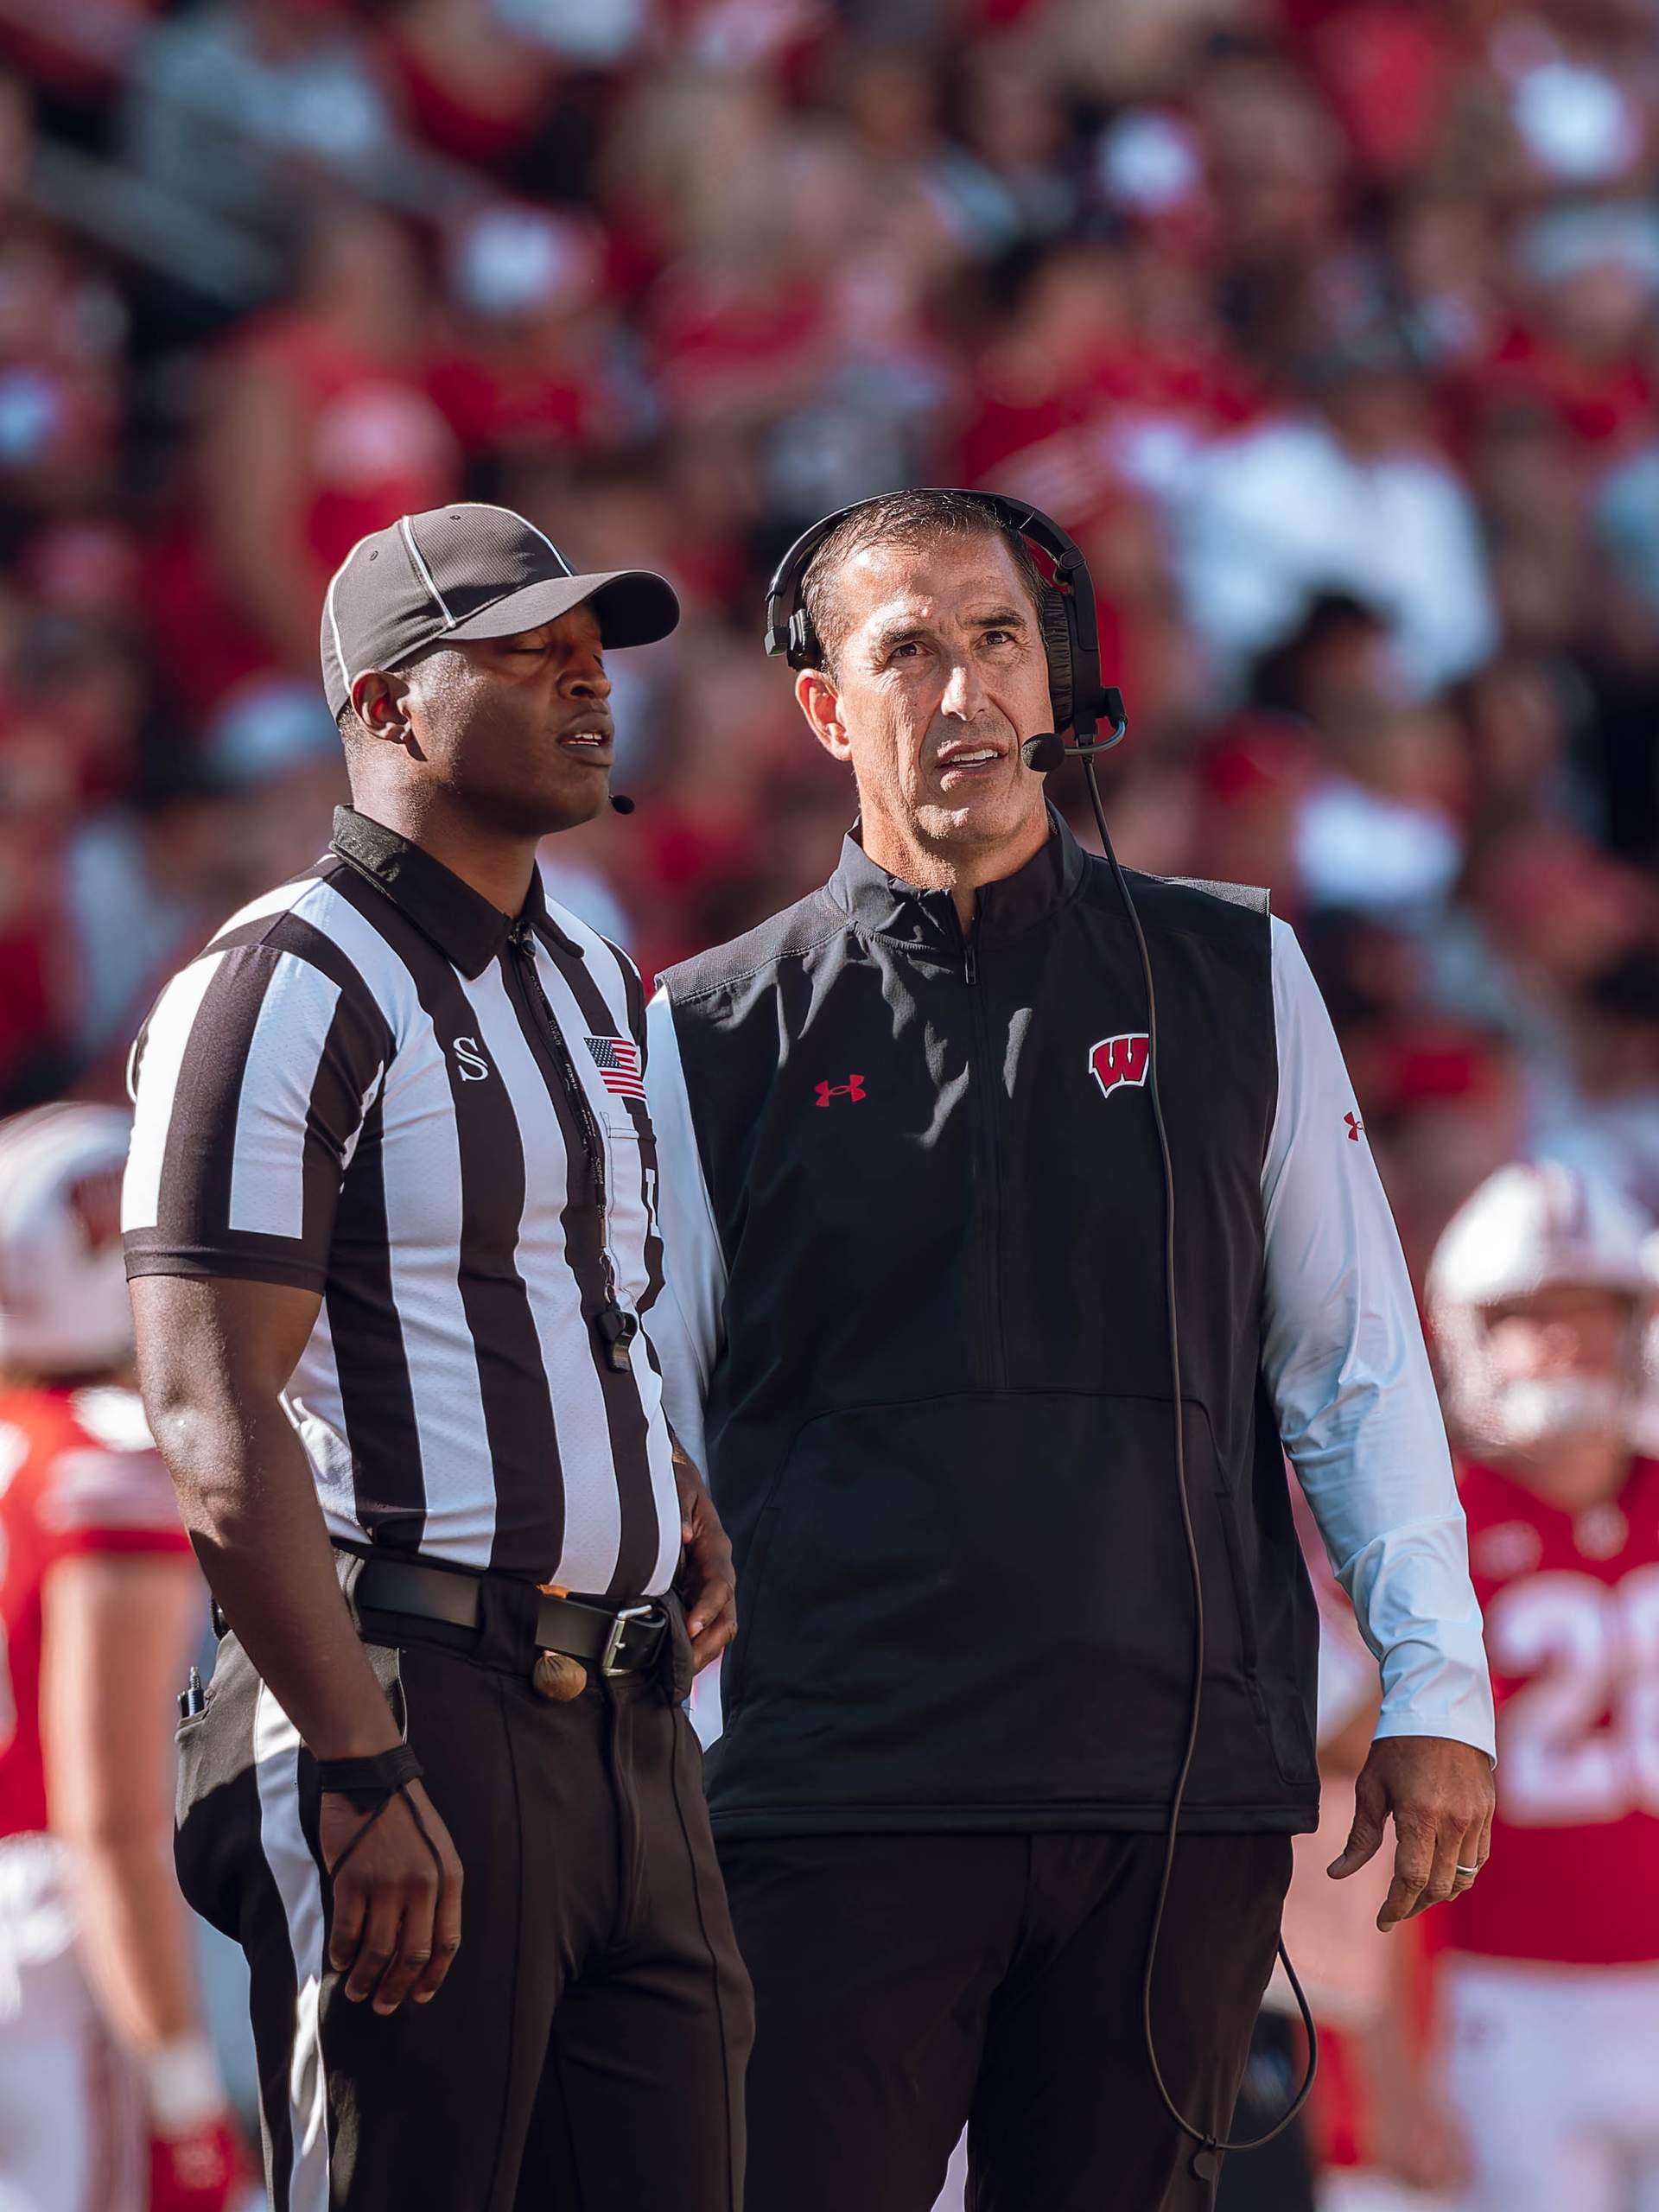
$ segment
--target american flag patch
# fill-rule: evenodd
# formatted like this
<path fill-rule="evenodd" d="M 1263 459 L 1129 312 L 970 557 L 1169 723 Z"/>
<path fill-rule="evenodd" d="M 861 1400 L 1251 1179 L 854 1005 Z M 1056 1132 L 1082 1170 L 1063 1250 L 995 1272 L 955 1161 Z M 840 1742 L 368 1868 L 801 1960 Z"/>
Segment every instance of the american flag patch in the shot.
<path fill-rule="evenodd" d="M 614 1037 L 588 1036 L 584 1041 L 599 1071 L 606 1090 L 613 1095 L 644 1100 L 646 1095 L 641 1075 L 639 1049 L 636 1044 Z"/>

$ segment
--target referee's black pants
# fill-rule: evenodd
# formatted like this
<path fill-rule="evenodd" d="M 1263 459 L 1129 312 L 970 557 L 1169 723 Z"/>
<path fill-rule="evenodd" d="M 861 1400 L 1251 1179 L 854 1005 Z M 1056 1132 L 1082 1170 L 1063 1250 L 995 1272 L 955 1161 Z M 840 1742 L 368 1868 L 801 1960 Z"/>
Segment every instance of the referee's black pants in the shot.
<path fill-rule="evenodd" d="M 590 1687 L 565 1705 L 537 1695 L 522 1663 L 528 1595 L 486 1580 L 481 1627 L 466 1632 L 384 1615 L 360 1617 L 370 1657 L 423 1766 L 426 1789 L 448 1828 L 466 1873 L 461 1948 L 435 1999 L 384 2018 L 343 1996 L 344 1978 L 326 1967 L 330 1891 L 318 1851 L 315 1765 L 232 1635 L 222 1639 L 205 1713 L 181 1728 L 177 1865 L 187 1898 L 246 1951 L 272 2212 L 741 2212 L 743 2077 L 753 2025 L 749 1986 L 735 1949 L 704 1807 L 699 1747 L 664 1671 Z"/>
<path fill-rule="evenodd" d="M 1192 2172 L 1193 2145 L 1165 2113 L 1147 2061 L 1141 2018 L 1145 1947 L 1165 1846 L 1160 1836 L 1076 1833 L 1022 1835 L 858 1834 L 721 1841 L 721 1857 L 740 1944 L 755 1988 L 757 2038 L 748 2075 L 748 2212 L 931 2212 L 964 2122 L 969 2129 L 969 2212 L 1195 2212 L 1213 2203 L 1216 2181 Z M 1158 2061 L 1173 2097 L 1195 2124 L 1225 2133 L 1273 1961 L 1292 1859 L 1288 1835 L 1191 1837 L 1179 1845 L 1159 1952 L 1153 2016 Z"/>

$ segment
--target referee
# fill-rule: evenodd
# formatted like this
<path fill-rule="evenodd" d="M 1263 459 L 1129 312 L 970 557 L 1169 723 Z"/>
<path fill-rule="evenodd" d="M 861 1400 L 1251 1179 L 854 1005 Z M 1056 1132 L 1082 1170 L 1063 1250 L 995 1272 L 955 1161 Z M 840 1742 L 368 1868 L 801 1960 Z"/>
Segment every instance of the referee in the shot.
<path fill-rule="evenodd" d="M 166 988 L 138 1041 L 124 1223 L 145 1402 L 224 1628 L 212 1681 L 182 1723 L 178 1866 L 187 1897 L 248 1955 L 269 2187 L 275 2212 L 426 2206 L 471 2212 L 548 2205 L 734 2212 L 741 2196 L 741 2090 L 751 2019 L 681 1700 L 730 1630 L 730 1549 L 663 1413 L 657 1359 L 642 1324 L 662 1283 L 655 1147 L 643 1099 L 643 992 L 627 957 L 542 894 L 536 843 L 604 805 L 613 743 L 603 650 L 662 638 L 678 619 L 669 585 L 641 571 L 576 575 L 535 527 L 499 507 L 464 505 L 411 516 L 358 543 L 329 586 L 321 626 L 323 682 L 344 741 L 353 797 L 320 865 L 244 908 Z"/>
<path fill-rule="evenodd" d="M 1141 1984 L 1192 1694 L 1193 1610 L 1172 1455 L 1162 1176 L 1149 1100 L 1146 997 L 1135 941 L 1110 869 L 1078 849 L 1020 748 L 1056 726 L 1053 601 L 1023 537 L 971 494 L 923 490 L 866 501 L 784 563 L 771 617 L 798 661 L 797 697 L 815 734 L 855 779 L 861 816 L 827 885 L 744 938 L 669 971 L 652 1009 L 652 1108 L 663 1153 L 672 1327 L 660 1330 L 676 1425 L 706 1461 L 744 1582 L 742 1622 L 723 1669 L 726 1731 L 709 1755 L 711 1812 L 758 2016 L 749 2085 L 749 2212 L 929 2212 L 963 2123 L 981 2212 L 1184 2212 L 1212 2201 L 1214 2158 L 1184 2141 L 1160 2101 L 1142 2041 Z M 1344 1872 L 1396 1831 L 1388 1924 L 1461 1886 L 1484 1855 L 1491 1803 L 1492 1704 L 1448 1453 L 1400 1249 L 1325 1014 L 1294 940 L 1257 893 L 1129 878 L 1157 982 L 1157 1085 L 1173 1152 L 1186 1472 L 1208 1628 L 1202 1719 L 1159 1947 L 1152 2026 L 1169 2094 L 1200 2130 L 1224 2133 L 1274 1952 L 1294 1832 L 1316 1824 L 1311 1678 L 1318 1627 L 1283 1471 L 1287 1448 L 1383 1675 L 1382 1711 Z"/>

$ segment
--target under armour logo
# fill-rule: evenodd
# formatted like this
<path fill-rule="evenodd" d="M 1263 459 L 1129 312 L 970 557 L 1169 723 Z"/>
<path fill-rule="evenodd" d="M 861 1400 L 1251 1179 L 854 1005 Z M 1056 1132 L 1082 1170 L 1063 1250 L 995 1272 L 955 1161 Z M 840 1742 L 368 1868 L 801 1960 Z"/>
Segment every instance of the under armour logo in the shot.
<path fill-rule="evenodd" d="M 852 1073 L 846 1084 L 832 1085 L 825 1080 L 817 1084 L 817 1107 L 826 1109 L 833 1098 L 844 1097 L 854 1103 L 861 1102 L 867 1096 L 862 1074 Z"/>
<path fill-rule="evenodd" d="M 454 1039 L 452 1047 L 463 1081 L 485 1079 L 489 1074 L 490 1069 L 475 1037 L 469 1036 Z"/>
<path fill-rule="evenodd" d="M 1351 1141 L 1357 1141 L 1363 1131 L 1363 1126 L 1354 1112 L 1350 1111 L 1344 1115 L 1344 1118 L 1348 1128 L 1348 1135 Z"/>

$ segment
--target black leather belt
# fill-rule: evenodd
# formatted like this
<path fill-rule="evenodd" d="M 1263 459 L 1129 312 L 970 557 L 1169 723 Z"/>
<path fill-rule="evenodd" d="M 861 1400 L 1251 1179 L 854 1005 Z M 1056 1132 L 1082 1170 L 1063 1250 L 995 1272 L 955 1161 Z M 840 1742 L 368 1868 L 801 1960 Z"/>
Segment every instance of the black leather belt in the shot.
<path fill-rule="evenodd" d="M 661 1605 L 652 1600 L 618 1609 L 542 1593 L 533 1636 L 537 1647 L 597 1666 L 600 1675 L 608 1679 L 642 1672 L 658 1661 L 668 1630 L 667 1615 Z M 466 1572 L 407 1560 L 377 1557 L 365 1560 L 353 1588 L 358 1606 L 470 1628 L 477 1625 L 480 1603 L 480 1577 Z"/>

